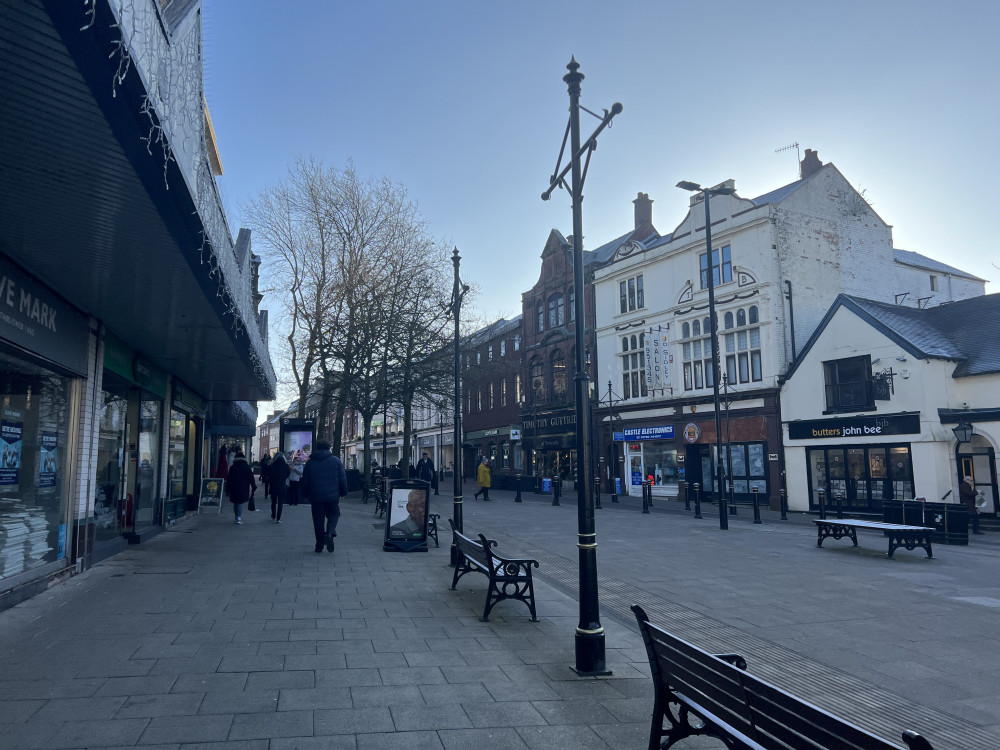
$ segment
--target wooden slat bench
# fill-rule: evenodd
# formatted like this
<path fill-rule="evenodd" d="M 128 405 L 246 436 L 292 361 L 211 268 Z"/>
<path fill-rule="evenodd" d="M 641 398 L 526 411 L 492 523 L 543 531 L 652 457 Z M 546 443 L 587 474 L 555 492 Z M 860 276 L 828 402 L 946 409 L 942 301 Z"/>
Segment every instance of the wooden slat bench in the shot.
<path fill-rule="evenodd" d="M 858 546 L 856 531 L 859 527 L 885 532 L 889 540 L 887 556 L 892 558 L 895 550 L 901 547 L 911 551 L 918 547 L 925 549 L 928 558 L 933 558 L 931 540 L 932 528 L 853 519 L 813 519 L 817 526 L 818 537 L 817 546 L 821 547 L 824 540 L 829 537 L 840 539 L 845 536 L 851 539 L 854 546 Z"/>
<path fill-rule="evenodd" d="M 748 673 L 745 660 L 738 654 L 711 654 L 650 623 L 643 609 L 636 604 L 632 609 L 638 621 L 652 672 L 655 694 L 648 750 L 664 749 L 687 737 L 699 734 L 717 738 L 729 748 L 746 750 L 904 750 L 901 746 L 883 739 Z M 912 731 L 903 731 L 902 738 L 909 750 L 934 750 L 926 739 Z"/>
<path fill-rule="evenodd" d="M 531 568 L 540 566 L 536 560 L 507 558 L 501 557 L 494 549 L 497 543 L 480 534 L 477 541 L 457 531 L 453 520 L 449 519 L 454 539 L 454 543 L 460 554 L 462 559 L 455 567 L 451 590 L 455 590 L 459 579 L 467 573 L 476 572 L 485 574 L 489 580 L 485 606 L 481 621 L 487 622 L 489 614 L 495 605 L 504 599 L 512 599 L 524 602 L 529 608 L 532 622 L 537 621 Z"/>

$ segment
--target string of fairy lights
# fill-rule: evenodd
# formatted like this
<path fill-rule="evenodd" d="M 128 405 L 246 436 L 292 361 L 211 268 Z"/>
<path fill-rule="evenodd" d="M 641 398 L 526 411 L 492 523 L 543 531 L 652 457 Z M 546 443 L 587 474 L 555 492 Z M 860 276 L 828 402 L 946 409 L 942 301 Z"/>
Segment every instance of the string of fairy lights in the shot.
<path fill-rule="evenodd" d="M 233 242 L 209 161 L 204 129 L 200 23 L 195 22 L 166 36 L 164 23 L 149 0 L 139 0 L 142 9 L 137 9 L 135 0 L 105 0 L 112 12 L 113 20 L 107 27 L 118 32 L 118 38 L 112 40 L 109 56 L 116 68 L 112 76 L 112 96 L 117 98 L 119 88 L 130 74 L 139 75 L 145 92 L 138 112 L 149 124 L 147 134 L 141 137 L 151 158 L 162 158 L 165 189 L 170 190 L 170 163 L 175 163 L 184 174 L 186 164 L 193 166 L 195 212 L 200 220 L 200 245 L 197 249 L 201 266 L 206 267 L 208 278 L 216 283 L 216 298 L 221 302 L 223 320 L 228 322 L 236 344 L 246 341 L 252 371 L 262 384 L 273 381 L 273 370 L 266 368 L 260 352 L 264 349 L 263 336 L 256 326 L 248 327 L 245 321 L 257 319 L 251 298 L 249 263 L 252 256 L 248 249 L 245 270 L 239 268 L 233 246 Z M 96 0 L 83 0 L 84 32 L 93 29 L 98 21 Z M 234 281 L 241 282 L 241 289 L 236 289 Z M 225 248 L 228 252 L 217 252 L 215 248 Z"/>

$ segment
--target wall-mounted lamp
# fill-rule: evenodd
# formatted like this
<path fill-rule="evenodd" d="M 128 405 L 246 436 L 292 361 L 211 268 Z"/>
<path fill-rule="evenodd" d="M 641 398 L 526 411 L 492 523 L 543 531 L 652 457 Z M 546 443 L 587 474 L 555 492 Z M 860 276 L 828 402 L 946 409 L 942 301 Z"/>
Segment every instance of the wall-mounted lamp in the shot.
<path fill-rule="evenodd" d="M 970 442 L 973 432 L 973 426 L 969 423 L 960 423 L 952 429 L 959 444 Z"/>

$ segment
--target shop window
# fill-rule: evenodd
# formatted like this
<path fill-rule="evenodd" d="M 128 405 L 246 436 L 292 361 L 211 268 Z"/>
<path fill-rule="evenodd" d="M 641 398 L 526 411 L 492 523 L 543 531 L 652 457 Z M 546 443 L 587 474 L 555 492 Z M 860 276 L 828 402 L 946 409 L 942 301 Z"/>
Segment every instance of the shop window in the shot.
<path fill-rule="evenodd" d="M 622 354 L 620 355 L 622 384 L 622 399 L 628 399 L 644 397 L 648 395 L 645 373 L 644 333 L 638 335 L 624 336 L 622 340 Z"/>
<path fill-rule="evenodd" d="M 562 293 L 556 293 L 549 298 L 548 305 L 549 327 L 555 327 L 565 325 L 565 318 L 564 299 Z"/>
<path fill-rule="evenodd" d="M 860 356 L 824 362 L 824 367 L 826 402 L 826 413 L 871 410 L 875 409 L 871 379 L 871 363 L 869 355 Z"/>
<path fill-rule="evenodd" d="M 712 252 L 713 287 L 732 281 L 731 247 L 727 245 Z M 708 285 L 708 253 L 701 253 L 699 257 L 700 276 L 701 288 L 705 289 Z"/>

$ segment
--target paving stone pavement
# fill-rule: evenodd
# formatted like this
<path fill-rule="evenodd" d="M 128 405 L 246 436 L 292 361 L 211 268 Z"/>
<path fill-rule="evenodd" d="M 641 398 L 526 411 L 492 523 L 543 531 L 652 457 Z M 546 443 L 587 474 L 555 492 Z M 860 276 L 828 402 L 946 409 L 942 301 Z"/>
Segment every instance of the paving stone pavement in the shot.
<path fill-rule="evenodd" d="M 247 514 L 241 527 L 228 514 L 195 516 L 0 615 L 0 747 L 7 748 L 413 748 L 645 748 L 653 695 L 645 653 L 627 607 L 636 601 L 669 630 L 713 650 L 739 651 L 749 659 L 750 670 L 895 741 L 905 727 L 925 734 L 937 750 L 1000 747 L 998 535 L 979 536 L 971 547 L 935 547 L 935 560 L 904 550 L 888 561 L 882 537 L 864 536 L 858 549 L 831 539 L 817 550 L 813 525 L 801 515 L 784 522 L 765 510 L 763 524 L 754 526 L 745 510 L 721 533 L 711 505 L 698 522 L 676 502 L 644 516 L 634 498 L 596 511 L 601 608 L 611 677 L 580 678 L 571 669 L 578 612 L 575 496 L 552 508 L 550 498 L 491 491 L 492 502 L 473 501 L 471 489 L 465 492 L 465 529 L 498 539 L 501 548 L 540 559 L 536 582 L 539 622 L 531 623 L 523 603 L 503 601 L 482 624 L 485 578 L 468 575 L 450 592 L 449 533 L 426 553 L 382 552 L 383 525 L 356 496 L 345 499 L 335 553 L 314 554 L 308 506 L 287 507 L 282 525 L 273 524 L 266 511 Z M 451 494 L 432 497 L 433 511 L 451 516 Z M 720 747 L 709 739 L 692 739 L 674 746 L 682 750 Z"/>

